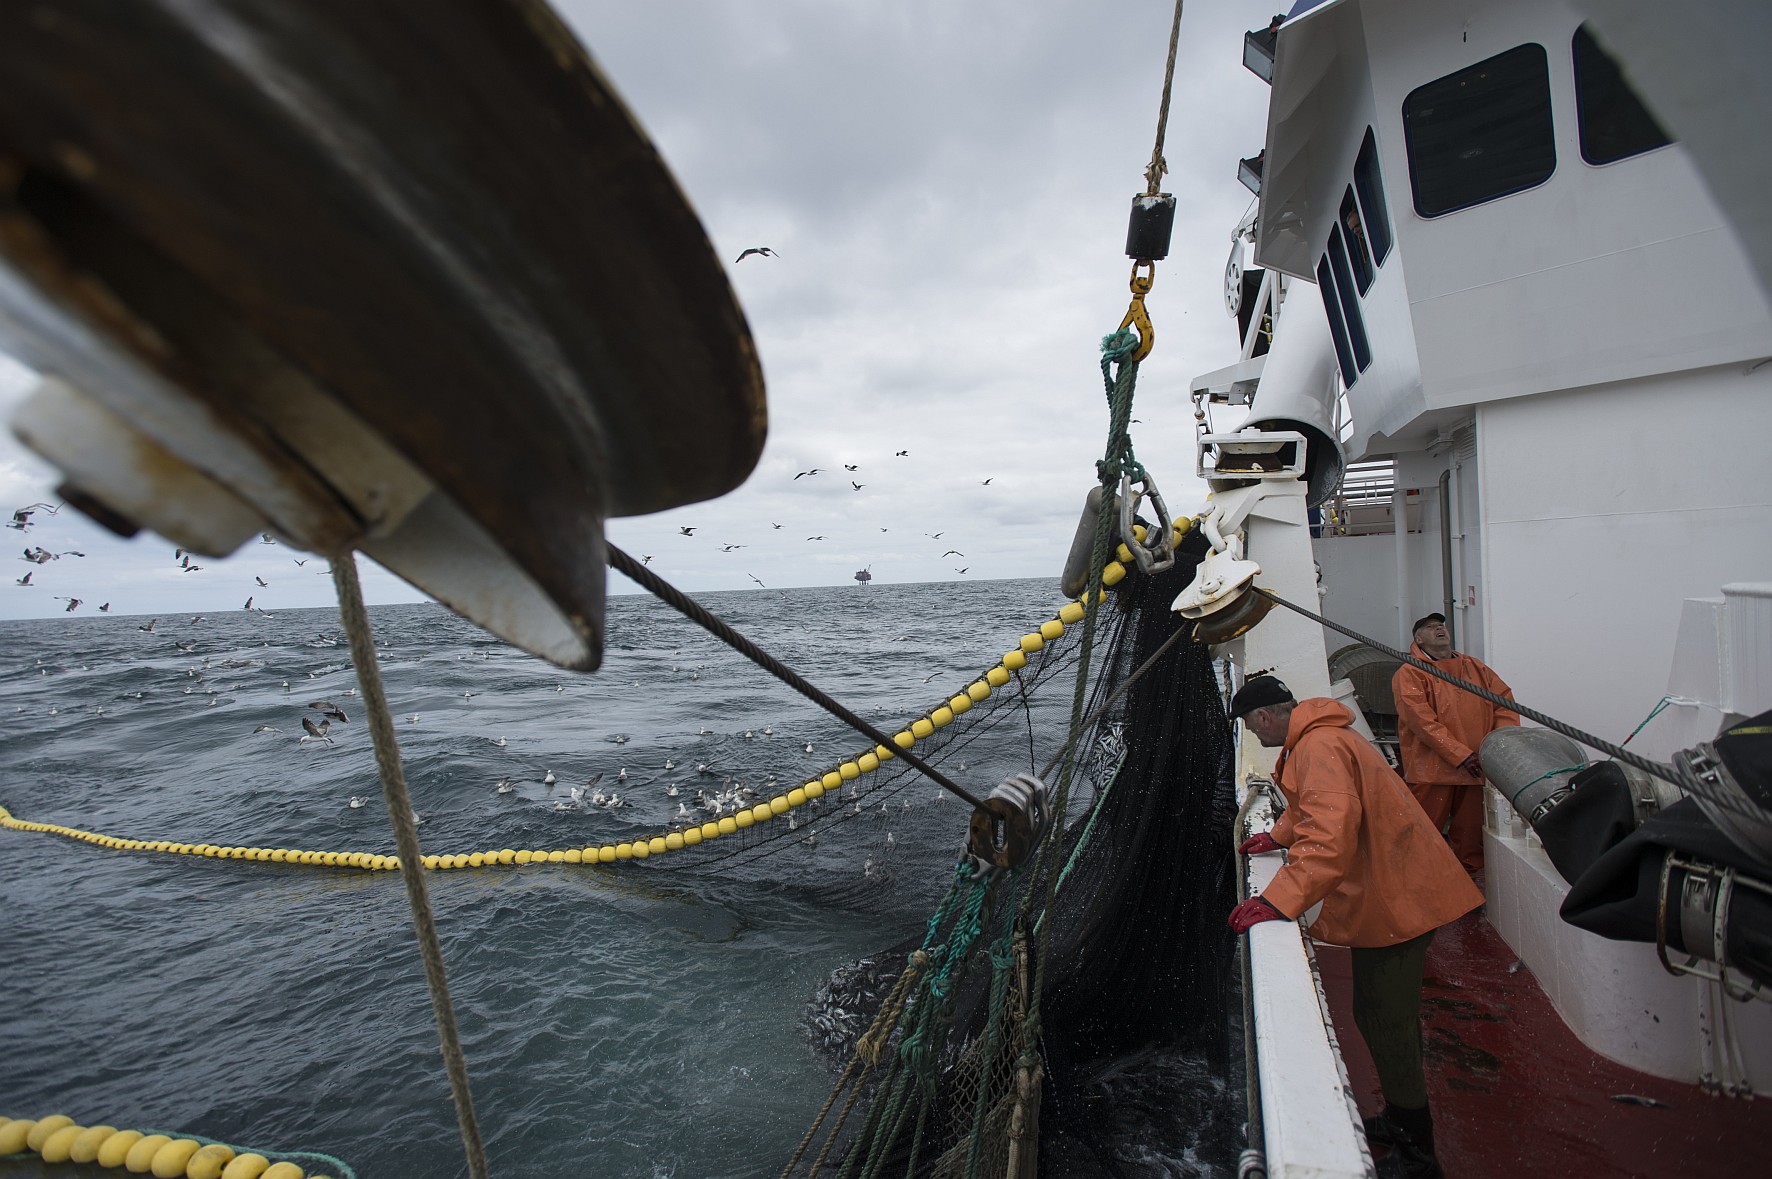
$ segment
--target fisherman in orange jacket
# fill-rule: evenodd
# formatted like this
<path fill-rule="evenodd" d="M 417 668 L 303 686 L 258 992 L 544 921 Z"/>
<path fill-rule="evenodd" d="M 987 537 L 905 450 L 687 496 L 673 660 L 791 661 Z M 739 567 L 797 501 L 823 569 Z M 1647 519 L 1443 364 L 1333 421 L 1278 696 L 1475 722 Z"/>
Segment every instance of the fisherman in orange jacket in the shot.
<path fill-rule="evenodd" d="M 1483 771 L 1477 751 L 1484 737 L 1499 727 L 1520 725 L 1519 715 L 1405 663 L 1393 676 L 1393 692 L 1398 710 L 1399 745 L 1404 778 L 1436 830 L 1447 830 L 1447 839 L 1466 870 L 1474 874 L 1483 868 Z M 1443 614 L 1435 612 L 1414 623 L 1412 654 L 1452 675 L 1512 700 L 1511 689 L 1492 670 L 1472 656 L 1455 651 Z"/>
<path fill-rule="evenodd" d="M 1263 920 L 1295 920 L 1321 901 L 1321 910 L 1306 932 L 1318 940 L 1352 947 L 1354 1019 L 1371 1052 L 1385 1096 L 1386 1110 L 1364 1121 L 1369 1139 L 1392 1148 L 1378 1168 L 1379 1176 L 1439 1177 L 1422 1060 L 1420 1001 L 1427 948 L 1435 929 L 1482 905 L 1483 898 L 1409 792 L 1375 747 L 1352 728 L 1352 714 L 1331 698 L 1295 700 L 1285 685 L 1271 675 L 1250 679 L 1232 700 L 1231 717 L 1243 720 L 1263 746 L 1282 748 L 1273 776 L 1288 805 L 1270 832 L 1250 837 L 1238 850 L 1247 855 L 1286 850 L 1289 857 L 1263 892 L 1233 909 L 1229 923 L 1239 935 Z"/>

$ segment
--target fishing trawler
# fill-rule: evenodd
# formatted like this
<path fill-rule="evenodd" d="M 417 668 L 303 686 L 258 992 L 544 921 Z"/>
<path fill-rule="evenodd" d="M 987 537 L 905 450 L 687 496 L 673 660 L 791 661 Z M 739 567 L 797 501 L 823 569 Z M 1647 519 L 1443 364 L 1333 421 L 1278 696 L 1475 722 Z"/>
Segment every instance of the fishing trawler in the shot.
<path fill-rule="evenodd" d="M 1605 74 L 1605 51 L 1572 10 L 1512 3 L 1444 10 L 1349 0 L 1303 6 L 1247 43 L 1248 60 L 1275 85 L 1267 142 L 1242 169 L 1260 189 L 1256 214 L 1236 231 L 1227 292 L 1245 330 L 1237 364 L 1194 381 L 1203 424 L 1199 469 L 1217 488 L 1198 530 L 1259 566 L 1258 578 L 1224 582 L 1222 646 L 1238 669 L 1273 668 L 1301 695 L 1339 695 L 1386 736 L 1376 664 L 1307 618 L 1255 607 L 1249 584 L 1393 642 L 1423 607 L 1445 607 L 1462 644 L 1501 669 L 1520 697 L 1597 733 L 1620 733 L 1665 695 L 1674 698 L 1636 746 L 1662 761 L 1767 704 L 1751 638 L 1769 569 L 1752 531 L 1767 499 L 1751 441 L 1766 422 L 1763 358 L 1772 352 L 1763 274 L 1739 239 L 1744 214 L 1705 189 L 1710 173 L 1683 138 L 1605 131 L 1606 149 L 1581 147 L 1582 78 Z M 605 143 L 625 181 L 600 217 L 630 225 L 632 255 L 606 260 L 579 241 L 513 239 L 478 216 L 538 199 L 518 192 L 483 207 L 431 205 L 437 191 L 477 194 L 482 172 L 477 151 L 519 151 L 520 135 L 433 145 L 432 158 L 462 165 L 445 183 L 410 183 L 386 148 L 413 130 L 385 120 L 379 91 L 321 97 L 291 85 L 318 46 L 367 54 L 386 33 L 372 14 L 346 14 L 312 44 L 260 42 L 257 28 L 155 22 L 177 61 L 223 56 L 273 83 L 262 94 L 174 92 L 204 117 L 260 119 L 322 159 L 336 151 L 350 167 L 320 169 L 349 217 L 292 209 L 310 234 L 365 218 L 405 249 L 400 266 L 354 257 L 350 271 L 387 278 L 379 303 L 452 347 L 450 380 L 382 372 L 374 339 L 329 336 L 295 313 L 315 276 L 299 250 L 245 233 L 224 214 L 306 189 L 266 161 L 222 161 L 193 189 L 169 165 L 181 142 L 130 144 L 101 121 L 24 145 L 15 262 L 37 285 L 9 289 L 29 360 L 63 376 L 20 426 L 69 473 L 80 507 L 122 529 L 141 524 L 210 553 L 266 527 L 320 552 L 366 551 L 511 642 L 578 669 L 598 661 L 601 517 L 719 493 L 745 477 L 761 437 L 763 410 L 750 338 L 678 193 L 539 5 L 521 5 L 532 39 L 511 20 L 455 30 L 505 47 L 512 75 L 588 88 L 609 120 L 576 130 Z M 1562 888 L 1523 824 L 1497 805 L 1489 845 L 1490 919 L 1584 1043 L 1645 1073 L 1742 1097 L 1766 1085 L 1764 1008 L 1739 1003 L 1740 975 L 1670 977 L 1649 945 L 1602 941 L 1551 920 Z M 1372 1166 L 1356 1115 L 1351 1036 L 1337 1033 L 1333 953 L 1272 922 L 1250 937 L 1258 1164 L 1271 1174 L 1364 1175 Z M 461 481 L 464 462 L 499 433 L 469 386 L 444 414 L 400 391 L 452 387 L 461 370 L 503 378 L 514 365 L 526 410 L 558 417 L 563 448 L 540 456 L 563 474 L 581 450 L 607 459 L 667 445 L 657 422 L 692 415 L 721 424 L 669 444 L 736 436 L 738 445 L 678 454 L 670 469 L 707 471 L 701 486 L 656 486 L 617 463 L 592 482 L 545 478 L 546 502 L 486 503 Z M 524 268 L 555 255 L 562 266 L 671 276 L 640 293 L 702 311 L 678 370 L 658 375 L 645 362 L 676 347 L 643 334 L 668 316 L 620 306 L 558 307 L 548 293 L 600 286 Z M 54 22 L 19 43 L 18 85 L 53 82 Z M 505 264 L 536 279 L 522 305 L 482 308 L 485 270 Z M 516 516 L 540 508 L 558 530 L 593 539 L 569 569 Z M 676 831 L 606 849 L 613 861 L 695 846 Z M 1261 823 L 1260 752 L 1244 747 L 1239 776 L 1251 821 Z M 588 406 L 573 376 L 613 372 L 631 383 Z M 1041 810 L 1032 787 L 998 799 L 1005 827 Z M 1660 423 L 1655 459 L 1670 485 L 1647 479 L 1638 419 Z M 1658 403 L 1662 393 L 1705 397 L 1695 430 Z M 605 421 L 604 412 L 661 398 L 659 414 Z M 1558 645 L 1604 619 L 1578 662 Z M 1242 429 L 1213 429 L 1212 413 L 1248 405 Z M 1490 128 L 1493 110 L 1519 113 L 1533 128 Z M 90 94 L 50 95 L 54 109 L 80 112 Z M 570 127 L 580 105 L 544 85 Z M 1602 1004 L 1587 985 L 1599 973 L 1615 984 Z M 1695 540 L 1667 556 L 1669 525 Z M 72 1151 L 71 1124 L 41 1135 Z M 138 35 L 118 66 L 147 60 Z M 1682 1109 L 1707 1134 L 1719 1115 Z M 575 333 L 617 320 L 635 332 Z M 511 251 L 483 258 L 478 237 Z M 1523 80 L 1542 102 L 1506 90 Z M 420 860 L 403 831 L 399 856 Z"/>
<path fill-rule="evenodd" d="M 1646 5 L 1498 3 L 1425 6 L 1376 0 L 1302 3 L 1245 39 L 1245 64 L 1272 87 L 1266 137 L 1238 167 L 1257 204 L 1232 234 L 1225 295 L 1243 342 L 1236 362 L 1193 379 L 1201 473 L 1219 488 L 1212 511 L 1263 571 L 1253 582 L 1329 621 L 1277 609 L 1227 649 L 1244 669 L 1273 669 L 1299 696 L 1339 695 L 1394 753 L 1397 717 L 1389 681 L 1400 660 L 1348 635 L 1407 650 L 1412 618 L 1439 611 L 1464 649 L 1496 668 L 1522 702 L 1661 764 L 1772 706 L 1772 471 L 1758 454 L 1772 424 L 1772 277 L 1763 248 L 1763 190 L 1743 183 L 1766 159 L 1758 137 L 1720 139 L 1747 112 L 1766 112 L 1764 83 L 1721 86 L 1735 63 L 1715 39 L 1767 24 L 1763 11 L 1728 3 L 1678 15 Z M 1765 937 L 1714 913 L 1721 866 L 1682 889 L 1664 864 L 1644 899 L 1659 937 L 1611 941 L 1558 918 L 1571 889 L 1534 827 L 1550 810 L 1537 792 L 1510 806 L 1535 774 L 1565 790 L 1586 755 L 1488 785 L 1484 916 L 1429 955 L 1429 1054 L 1442 1157 L 1449 1173 L 1694 1174 L 1709 1153 L 1746 1147 L 1752 1097 L 1772 1084 L 1772 1019 L 1752 949 Z M 1268 1174 L 1361 1175 L 1372 1164 L 1350 1104 L 1375 1096 L 1347 1013 L 1341 960 L 1277 923 L 1252 929 L 1253 1001 Z M 1244 743 L 1241 785 L 1257 793 L 1272 756 Z M 1681 954 L 1670 947 L 1670 915 L 1698 898 Z M 1737 887 L 1735 896 L 1767 895 L 1764 859 Z M 1565 1067 L 1555 1057 L 1563 1043 L 1594 1056 Z M 1275 870 L 1252 859 L 1252 895 Z"/>

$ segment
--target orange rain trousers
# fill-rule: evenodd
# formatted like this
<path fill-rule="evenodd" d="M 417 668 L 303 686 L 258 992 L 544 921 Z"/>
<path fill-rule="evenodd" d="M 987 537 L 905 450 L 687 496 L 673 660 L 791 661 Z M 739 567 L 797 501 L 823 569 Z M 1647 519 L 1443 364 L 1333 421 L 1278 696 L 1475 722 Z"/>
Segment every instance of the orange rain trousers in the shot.
<path fill-rule="evenodd" d="M 1320 901 L 1323 907 L 1307 932 L 1321 941 L 1353 947 L 1388 947 L 1418 937 L 1480 906 L 1483 898 L 1413 796 L 1373 745 L 1352 729 L 1352 714 L 1333 699 L 1319 698 L 1300 701 L 1294 709 L 1274 778 L 1288 805 L 1270 833 L 1288 852 L 1288 859 L 1261 895 L 1284 915 L 1295 919 Z"/>

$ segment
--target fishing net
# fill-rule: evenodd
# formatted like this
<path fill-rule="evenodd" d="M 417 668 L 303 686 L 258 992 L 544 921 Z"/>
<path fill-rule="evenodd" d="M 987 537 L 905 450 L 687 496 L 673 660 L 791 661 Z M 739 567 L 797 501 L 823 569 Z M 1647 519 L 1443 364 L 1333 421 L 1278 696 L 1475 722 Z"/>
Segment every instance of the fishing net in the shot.
<path fill-rule="evenodd" d="M 1126 578 L 1101 610 L 1084 711 L 1094 720 L 1075 740 L 1069 811 L 1048 856 L 985 878 L 963 860 L 921 937 L 834 972 L 816 1006 L 846 1013 L 847 1025 L 822 1029 L 827 1047 L 853 1047 L 833 1097 L 786 1173 L 953 1176 L 1117 1173 L 1090 1129 L 1102 1121 L 1100 1106 L 1128 1057 L 1161 1045 L 1197 1055 L 1222 1077 L 1233 1051 L 1233 941 L 1223 917 L 1233 905 L 1231 735 L 1210 650 L 1185 639 L 1161 650 L 1185 623 L 1169 611 L 1174 596 L 1191 578 L 1205 544 L 1190 537 L 1168 573 Z M 1054 690 L 1073 686 L 1058 672 L 1077 666 L 1076 653 L 1051 653 L 1031 683 Z M 1215 1119 L 1226 1130 L 1223 1157 L 1235 1157 L 1230 1116 Z"/>

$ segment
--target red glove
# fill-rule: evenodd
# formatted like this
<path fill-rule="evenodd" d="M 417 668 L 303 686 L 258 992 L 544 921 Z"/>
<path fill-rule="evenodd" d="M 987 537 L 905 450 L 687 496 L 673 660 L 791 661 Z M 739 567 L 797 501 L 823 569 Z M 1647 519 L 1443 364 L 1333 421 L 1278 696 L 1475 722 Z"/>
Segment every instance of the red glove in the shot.
<path fill-rule="evenodd" d="M 1461 763 L 1461 768 L 1478 778 L 1483 778 L 1483 771 L 1478 754 L 1473 753 Z"/>
<path fill-rule="evenodd" d="M 1287 920 L 1284 914 L 1262 897 L 1258 896 L 1241 902 L 1229 915 L 1228 922 L 1234 933 L 1240 935 L 1245 933 L 1254 925 L 1263 921 L 1280 920 Z"/>
<path fill-rule="evenodd" d="M 1261 832 L 1244 841 L 1238 848 L 1238 853 L 1242 855 L 1251 855 L 1262 854 L 1282 850 L 1283 846 L 1278 844 L 1268 832 Z"/>

